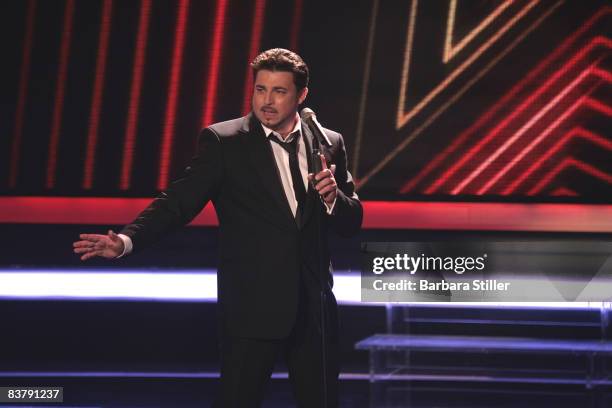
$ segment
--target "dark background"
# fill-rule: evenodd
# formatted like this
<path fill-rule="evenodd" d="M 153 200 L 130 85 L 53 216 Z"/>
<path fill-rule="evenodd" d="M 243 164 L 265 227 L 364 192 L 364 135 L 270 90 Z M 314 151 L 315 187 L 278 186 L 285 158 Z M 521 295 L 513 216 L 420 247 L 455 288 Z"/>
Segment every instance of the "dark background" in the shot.
<path fill-rule="evenodd" d="M 484 24 L 503 2 L 489 1 L 419 1 L 414 11 L 411 2 L 284 0 L 228 1 L 222 26 L 214 24 L 220 1 L 157 0 L 150 2 L 149 25 L 142 76 L 133 155 L 129 186 L 120 186 L 132 76 L 142 2 L 134 0 L 112 1 L 106 57 L 98 60 L 104 0 L 2 1 L 2 73 L 0 80 L 0 192 L 4 195 L 124 196 L 151 196 L 166 184 L 160 178 L 163 134 L 168 135 L 169 179 L 178 175 L 193 153 L 197 134 L 204 123 L 203 111 L 210 108 L 213 122 L 241 116 L 245 98 L 249 97 L 247 64 L 255 51 L 276 47 L 294 47 L 311 68 L 311 89 L 306 105 L 315 109 L 322 124 L 344 133 L 350 162 L 362 199 L 602 202 L 612 202 L 610 56 L 611 2 L 600 0 L 576 1 L 518 0 Z M 411 55 L 403 111 L 408 112 L 441 83 L 460 70 L 417 114 L 399 126 L 397 120 L 402 70 L 407 53 Z M 176 110 L 168 110 L 179 6 L 186 6 L 182 58 L 176 59 Z M 91 187 L 84 185 L 87 138 L 93 128 L 98 131 Z M 472 34 L 464 48 L 445 64 L 442 59 L 445 38 L 451 26 L 454 46 Z M 62 33 L 70 30 L 63 95 L 59 92 Z M 92 126 L 95 74 L 104 67 L 97 126 Z M 55 169 L 50 169 L 52 122 L 61 103 Z M 214 30 L 222 35 L 217 81 L 211 81 Z M 406 47 L 411 12 L 415 11 L 412 47 Z M 482 188 L 510 163 L 509 171 L 488 189 Z M 214 83 L 218 91 L 207 107 L 206 91 Z M 586 68 L 593 71 L 575 86 L 569 86 Z M 585 131 L 561 143 L 563 136 L 578 128 Z M 454 24 L 448 26 L 449 6 L 455 3 Z M 581 105 L 562 121 L 554 122 L 575 104 Z M 508 185 L 524 175 L 526 179 L 509 192 Z M 251 35 L 257 23 L 262 28 L 259 41 Z M 545 114 L 528 126 L 529 121 L 547 106 Z M 501 151 L 497 151 L 519 133 L 515 141 Z M 73 13 L 70 25 L 66 20 L 67 9 Z M 507 120 L 494 136 L 487 136 Z M 468 176 L 474 180 L 461 187 Z"/>

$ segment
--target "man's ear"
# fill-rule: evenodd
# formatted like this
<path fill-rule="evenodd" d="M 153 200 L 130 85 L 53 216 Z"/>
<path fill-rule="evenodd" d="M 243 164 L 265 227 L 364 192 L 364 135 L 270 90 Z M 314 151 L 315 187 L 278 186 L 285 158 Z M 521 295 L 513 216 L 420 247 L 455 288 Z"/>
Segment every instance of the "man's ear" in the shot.
<path fill-rule="evenodd" d="M 308 87 L 304 87 L 300 92 L 299 96 L 298 97 L 298 105 L 302 104 L 306 98 L 306 97 L 308 93 Z"/>

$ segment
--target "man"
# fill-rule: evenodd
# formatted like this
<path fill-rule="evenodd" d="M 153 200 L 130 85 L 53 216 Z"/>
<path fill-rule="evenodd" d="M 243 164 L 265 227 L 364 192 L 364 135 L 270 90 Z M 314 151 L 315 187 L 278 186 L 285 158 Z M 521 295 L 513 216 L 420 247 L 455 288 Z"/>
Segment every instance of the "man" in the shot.
<path fill-rule="evenodd" d="M 362 221 L 362 207 L 354 191 L 354 184 L 348 171 L 346 153 L 342 135 L 324 128 L 324 140 L 318 140 L 296 112 L 308 93 L 308 67 L 298 55 L 288 50 L 276 48 L 263 52 L 251 64 L 255 76 L 251 115 L 211 125 L 200 133 L 198 151 L 182 177 L 172 183 L 129 225 L 118 235 L 111 231 L 107 235 L 83 234 L 80 241 L 74 243 L 74 250 L 84 260 L 97 256 L 113 258 L 142 249 L 171 230 L 190 222 L 210 200 L 214 203 L 219 221 L 218 301 L 221 321 L 221 386 L 217 407 L 259 407 L 278 353 L 284 353 L 295 397 L 300 407 L 336 407 L 338 378 L 337 304 L 331 289 L 333 284 L 327 238 L 329 228 L 344 237 L 358 232 Z M 322 171 L 312 175 L 315 160 L 311 153 L 320 143 Z"/>

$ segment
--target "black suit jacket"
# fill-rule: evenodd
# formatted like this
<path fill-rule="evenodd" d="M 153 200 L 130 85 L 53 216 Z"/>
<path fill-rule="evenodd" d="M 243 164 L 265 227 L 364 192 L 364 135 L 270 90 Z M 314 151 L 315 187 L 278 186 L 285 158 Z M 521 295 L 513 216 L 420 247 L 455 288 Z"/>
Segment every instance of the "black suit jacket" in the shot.
<path fill-rule="evenodd" d="M 211 125 L 200 133 L 197 154 L 186 169 L 182 177 L 172 182 L 122 233 L 131 237 L 136 252 L 169 231 L 190 222 L 211 199 L 219 220 L 219 233 L 218 300 L 223 328 L 229 335 L 254 338 L 281 338 L 288 335 L 295 320 L 301 273 L 311 273 L 320 289 L 331 293 L 332 280 L 327 238 L 329 228 L 344 236 L 354 234 L 359 230 L 362 220 L 362 207 L 354 191 L 354 184 L 347 168 L 347 158 L 342 136 L 338 133 L 324 129 L 332 145 L 320 147 L 329 164 L 337 164 L 335 175 L 339 190 L 333 214 L 329 215 L 315 190 L 309 188 L 302 224 L 297 225 L 286 198 L 270 144 L 259 122 L 253 114 L 244 117 Z M 304 125 L 302 131 L 308 152 L 312 149 L 314 138 L 308 127 Z M 316 256 L 317 242 L 317 222 L 321 230 L 321 257 Z M 312 164 L 308 153 L 310 170 Z M 317 257 L 321 264 L 317 268 Z"/>

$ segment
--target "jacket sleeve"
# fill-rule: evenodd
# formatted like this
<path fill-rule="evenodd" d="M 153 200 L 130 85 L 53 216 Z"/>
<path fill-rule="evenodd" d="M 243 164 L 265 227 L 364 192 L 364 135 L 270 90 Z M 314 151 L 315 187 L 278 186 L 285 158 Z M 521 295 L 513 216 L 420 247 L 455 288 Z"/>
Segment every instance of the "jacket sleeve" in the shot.
<path fill-rule="evenodd" d="M 130 237 L 133 243 L 133 251 L 139 251 L 148 246 L 169 232 L 190 222 L 204 207 L 210 200 L 215 198 L 220 189 L 223 172 L 221 143 L 217 134 L 213 130 L 206 128 L 199 135 L 197 152 L 180 177 L 172 182 L 167 189 L 159 194 L 146 209 L 142 211 L 132 223 L 124 227 L 121 233 Z"/>
<path fill-rule="evenodd" d="M 330 226 L 338 234 L 346 237 L 356 234 L 360 230 L 363 218 L 363 209 L 360 201 L 355 191 L 355 185 L 348 169 L 346 150 L 342 136 L 339 135 L 337 152 L 334 159 L 336 166 L 335 177 L 338 189 L 336 201 L 332 214 L 327 215 Z"/>

